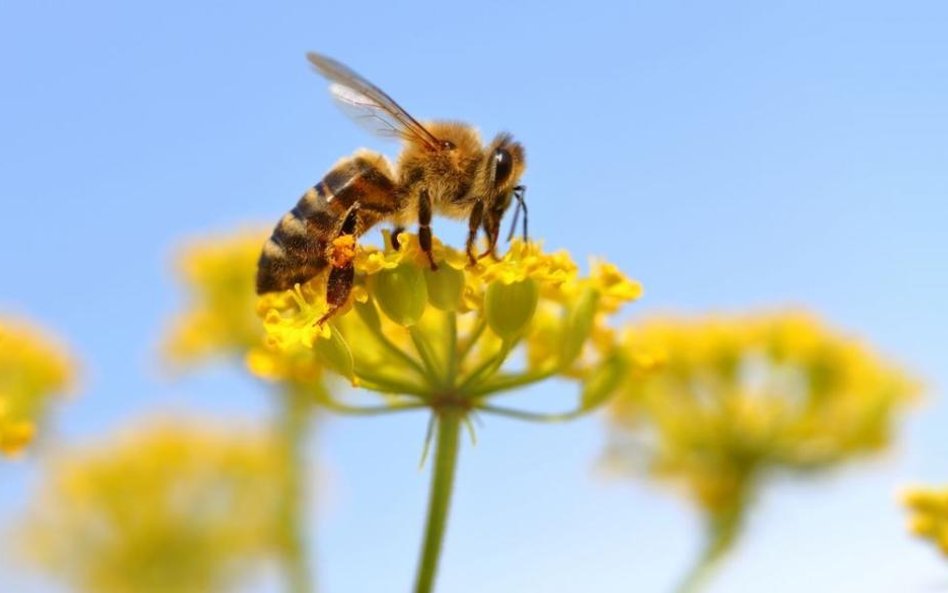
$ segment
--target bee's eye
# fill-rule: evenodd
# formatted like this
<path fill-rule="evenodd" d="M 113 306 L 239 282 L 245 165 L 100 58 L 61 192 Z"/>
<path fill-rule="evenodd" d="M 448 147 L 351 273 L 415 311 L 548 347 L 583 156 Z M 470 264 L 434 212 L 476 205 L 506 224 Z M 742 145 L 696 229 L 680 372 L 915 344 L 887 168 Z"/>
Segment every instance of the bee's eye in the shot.
<path fill-rule="evenodd" d="M 510 153 L 504 149 L 497 149 L 494 153 L 494 185 L 498 186 L 504 183 L 509 177 L 512 171 L 513 162 Z"/>

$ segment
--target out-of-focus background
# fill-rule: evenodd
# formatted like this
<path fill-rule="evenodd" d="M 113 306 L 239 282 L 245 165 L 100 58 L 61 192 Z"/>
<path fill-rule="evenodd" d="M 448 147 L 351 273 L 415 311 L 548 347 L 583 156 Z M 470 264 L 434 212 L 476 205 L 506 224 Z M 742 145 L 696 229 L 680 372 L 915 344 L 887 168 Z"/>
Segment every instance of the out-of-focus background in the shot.
<path fill-rule="evenodd" d="M 948 586 L 944 560 L 906 533 L 896 493 L 909 482 L 948 482 L 948 410 L 939 397 L 948 375 L 948 6 L 940 2 L 493 2 L 470 3 L 33 2 L 0 4 L 0 309 L 29 316 L 64 336 L 83 362 L 82 393 L 58 407 L 42 447 L 99 438 L 152 411 L 194 411 L 242 421 L 269 413 L 267 393 L 231 365 L 169 381 L 156 360 L 162 327 L 181 304 L 170 270 L 170 250 L 183 239 L 255 223 L 272 224 L 339 158 L 364 145 L 394 154 L 398 147 L 370 137 L 337 112 L 302 54 L 314 49 L 342 60 L 381 86 L 419 118 L 450 118 L 475 123 L 486 137 L 507 129 L 527 146 L 531 234 L 578 257 L 605 256 L 644 284 L 647 296 L 627 309 L 631 318 L 655 311 L 735 311 L 801 303 L 864 338 L 926 380 L 928 399 L 905 425 L 895 453 L 815 480 L 782 482 L 765 491 L 735 554 L 712 585 L 712 591 L 929 591 Z M 697 515 L 683 500 L 645 482 L 611 480 L 595 466 L 604 438 L 599 417 L 564 425 L 540 426 L 488 417 L 475 448 L 465 443 L 440 580 L 441 591 L 667 591 L 698 551 L 701 533 Z M 427 418 L 424 414 L 376 418 L 326 418 L 312 446 L 321 463 L 317 527 L 320 592 L 403 591 L 412 580 L 429 482 L 417 466 Z M 38 478 L 32 455 L 0 465 L 0 526 L 14 522 Z M 0 592 L 56 590 L 0 557 Z M 570 402 L 573 386 L 556 384 L 534 389 L 523 400 L 542 409 Z M 460 228 L 438 219 L 435 232 L 457 242 Z"/>

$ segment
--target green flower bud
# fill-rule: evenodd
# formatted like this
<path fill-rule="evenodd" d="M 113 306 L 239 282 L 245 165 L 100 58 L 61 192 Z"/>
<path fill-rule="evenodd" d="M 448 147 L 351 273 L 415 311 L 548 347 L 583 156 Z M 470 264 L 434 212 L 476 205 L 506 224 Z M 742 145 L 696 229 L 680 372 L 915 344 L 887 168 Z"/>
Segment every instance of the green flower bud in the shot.
<path fill-rule="evenodd" d="M 598 291 L 592 288 L 587 288 L 578 298 L 567 314 L 564 320 L 563 337 L 561 348 L 560 364 L 565 368 L 572 364 L 580 354 L 584 345 L 592 331 L 596 313 L 598 309 L 599 295 Z"/>
<path fill-rule="evenodd" d="M 354 308 L 362 322 L 371 329 L 376 330 L 380 329 L 381 325 L 381 320 L 376 307 L 374 303 L 371 300 L 367 302 L 355 302 Z"/>
<path fill-rule="evenodd" d="M 535 280 L 529 278 L 521 281 L 507 284 L 498 281 L 490 284 L 486 291 L 484 303 L 485 317 L 488 325 L 497 336 L 506 341 L 519 336 L 532 320 L 536 309 L 539 297 L 539 286 Z"/>
<path fill-rule="evenodd" d="M 615 393 L 625 375 L 627 368 L 625 360 L 619 354 L 613 354 L 590 372 L 584 381 L 581 397 L 581 407 L 585 410 L 590 410 L 599 406 Z"/>
<path fill-rule="evenodd" d="M 408 327 L 415 324 L 421 317 L 426 307 L 428 299 L 427 289 L 424 275 L 418 267 L 403 263 L 394 268 L 383 270 L 372 277 L 372 293 L 385 315 L 397 324 Z"/>
<path fill-rule="evenodd" d="M 317 338 L 314 342 L 312 348 L 317 355 L 326 366 L 341 375 L 347 378 L 351 381 L 354 377 L 354 364 L 352 355 L 349 347 L 345 339 L 341 336 L 340 332 L 333 329 L 330 333 L 329 337 L 323 338 Z"/>
<path fill-rule="evenodd" d="M 465 283 L 465 277 L 463 271 L 446 264 L 442 264 L 437 271 L 433 271 L 429 268 L 424 269 L 424 274 L 426 281 L 429 301 L 432 306 L 443 311 L 456 311 L 460 303 Z"/>

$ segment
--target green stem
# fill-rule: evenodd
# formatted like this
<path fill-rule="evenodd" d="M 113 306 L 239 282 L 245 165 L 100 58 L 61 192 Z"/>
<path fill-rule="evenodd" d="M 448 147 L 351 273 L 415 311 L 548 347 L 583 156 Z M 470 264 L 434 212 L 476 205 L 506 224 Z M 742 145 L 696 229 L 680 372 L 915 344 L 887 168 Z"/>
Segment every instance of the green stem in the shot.
<path fill-rule="evenodd" d="M 409 367 L 417 373 L 419 377 L 425 378 L 427 375 L 425 370 L 418 361 L 406 353 L 389 339 L 380 329 L 373 326 L 369 327 L 379 343 L 383 345 L 389 352 L 404 362 Z"/>
<path fill-rule="evenodd" d="M 415 348 L 421 359 L 430 382 L 438 387 L 444 387 L 444 385 L 437 385 L 438 381 L 443 381 L 444 375 L 440 370 L 440 366 L 434 353 L 430 343 L 427 339 L 426 335 L 416 326 L 411 326 L 408 329 Z"/>
<path fill-rule="evenodd" d="M 449 386 L 454 385 L 457 376 L 459 365 L 458 345 L 457 344 L 458 337 L 457 318 L 455 312 L 451 311 L 445 313 L 446 322 L 447 356 L 447 369 L 444 384 Z"/>
<path fill-rule="evenodd" d="M 426 408 L 427 404 L 419 402 L 406 403 L 402 400 L 386 404 L 365 406 L 361 405 L 352 405 L 335 399 L 324 386 L 317 386 L 313 391 L 313 401 L 323 408 L 346 415 L 363 416 L 381 415 L 403 411 L 408 411 Z M 368 382 L 362 382 L 362 386 L 381 393 L 385 393 L 385 387 Z M 395 395 L 401 395 L 400 391 Z"/>
<path fill-rule="evenodd" d="M 466 393 L 473 397 L 491 395 L 511 390 L 533 384 L 547 379 L 555 375 L 559 367 L 548 370 L 543 370 L 514 375 L 502 374 L 495 375 L 488 380 L 478 384 L 467 390 Z"/>
<path fill-rule="evenodd" d="M 722 512 L 710 519 L 706 543 L 704 549 L 693 566 L 687 573 L 676 589 L 676 593 L 695 593 L 705 588 L 722 561 L 732 549 L 740 530 L 742 515 L 743 505 L 739 504 L 732 510 Z"/>
<path fill-rule="evenodd" d="M 355 373 L 359 378 L 376 386 L 381 387 L 378 391 L 395 394 L 410 395 L 419 397 L 423 399 L 429 395 L 430 389 L 406 380 L 390 377 L 375 371 L 367 367 L 359 365 L 355 367 Z"/>
<path fill-rule="evenodd" d="M 314 579 L 309 564 L 309 543 L 306 536 L 307 517 L 305 512 L 307 464 L 305 449 L 311 409 L 310 396 L 301 390 L 287 390 L 284 394 L 280 413 L 278 434 L 285 457 L 286 465 L 282 506 L 280 513 L 280 526 L 283 544 L 283 559 L 287 590 L 291 593 L 311 593 L 314 588 Z"/>
<path fill-rule="evenodd" d="M 436 411 L 437 415 L 437 439 L 424 540 L 416 578 L 415 593 L 432 593 L 444 539 L 459 450 L 461 424 L 466 412 L 462 409 L 448 407 Z"/>
<path fill-rule="evenodd" d="M 457 365 L 460 368 L 469 352 L 471 351 L 476 343 L 480 338 L 487 326 L 486 321 L 482 316 L 477 321 L 475 326 L 465 341 L 460 347 L 457 354 Z"/>
<path fill-rule="evenodd" d="M 568 412 L 551 414 L 531 412 L 486 404 L 474 404 L 475 409 L 485 412 L 497 415 L 504 416 L 520 420 L 535 422 L 553 423 L 570 421 L 588 414 L 591 410 L 583 408 L 579 408 Z"/>
<path fill-rule="evenodd" d="M 426 404 L 403 404 L 368 406 L 354 406 L 335 401 L 322 403 L 326 408 L 333 411 L 344 415 L 359 416 L 374 416 L 390 414 L 399 412 L 420 410 L 426 408 Z"/>
<path fill-rule="evenodd" d="M 510 341 L 504 341 L 501 345 L 500 349 L 492 356 L 485 360 L 461 381 L 461 384 L 457 387 L 457 391 L 465 394 L 472 395 L 476 393 L 479 386 L 481 386 L 485 377 L 490 377 L 499 369 L 515 346 L 516 346 L 519 339 L 515 339 Z"/>

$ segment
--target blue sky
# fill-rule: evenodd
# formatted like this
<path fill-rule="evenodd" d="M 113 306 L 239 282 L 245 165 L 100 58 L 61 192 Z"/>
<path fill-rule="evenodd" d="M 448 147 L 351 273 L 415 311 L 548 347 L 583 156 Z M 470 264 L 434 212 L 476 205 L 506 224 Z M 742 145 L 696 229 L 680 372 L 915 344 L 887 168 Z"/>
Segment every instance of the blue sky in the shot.
<path fill-rule="evenodd" d="M 28 315 L 64 335 L 85 361 L 84 391 L 58 411 L 54 427 L 58 439 L 97 438 L 150 411 L 169 408 L 243 417 L 267 414 L 267 395 L 237 372 L 222 369 L 179 381 L 162 379 L 153 356 L 163 322 L 180 304 L 167 261 L 178 240 L 247 223 L 275 221 L 338 158 L 364 145 L 394 153 L 396 147 L 372 139 L 337 112 L 302 55 L 312 49 L 337 57 L 375 81 L 418 117 L 460 119 L 477 124 L 486 136 L 507 129 L 527 146 L 531 231 L 550 247 L 609 258 L 646 285 L 646 297 L 628 312 L 735 310 L 801 303 L 877 345 L 926 379 L 931 399 L 907 422 L 895 453 L 812 483 L 781 482 L 765 493 L 738 553 L 716 580 L 713 591 L 925 591 L 948 584 L 945 563 L 906 534 L 894 494 L 908 481 L 948 482 L 948 410 L 938 397 L 948 379 L 948 238 L 948 5 L 935 1 L 655 2 L 511 3 L 482 0 L 476 3 L 372 3 L 12 2 L 0 4 L 0 270 L 0 310 Z M 490 418 L 475 448 L 464 449 L 441 579 L 441 591 L 667 591 L 694 554 L 701 533 L 687 506 L 663 489 L 605 479 L 592 468 L 603 439 L 598 418 L 563 426 L 534 426 Z M 422 415 L 393 418 L 328 420 L 317 444 L 325 469 L 318 538 L 324 592 L 405 591 L 413 574 L 428 479 L 416 468 L 426 420 Z M 0 519 L 14 517 L 36 475 L 31 462 L 0 465 Z M 569 402 L 570 386 L 553 384 L 525 395 L 526 402 Z M 0 591 L 28 586 L 0 569 Z M 435 231 L 458 238 L 458 229 L 439 220 Z"/>

